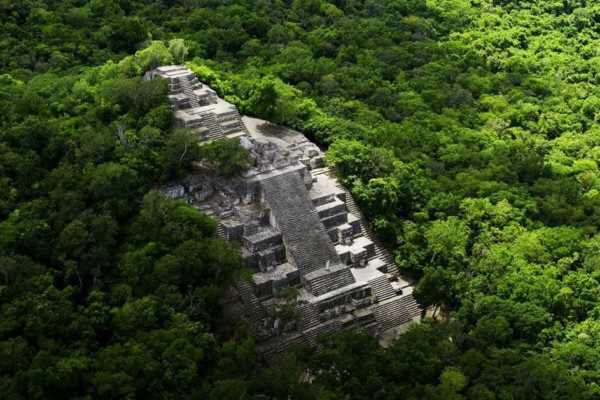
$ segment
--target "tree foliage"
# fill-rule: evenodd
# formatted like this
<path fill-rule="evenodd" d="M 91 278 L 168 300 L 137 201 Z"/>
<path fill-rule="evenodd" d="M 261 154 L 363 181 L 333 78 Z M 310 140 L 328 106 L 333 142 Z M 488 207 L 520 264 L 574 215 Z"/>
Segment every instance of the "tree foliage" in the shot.
<path fill-rule="evenodd" d="M 241 172 L 250 165 L 250 151 L 242 147 L 238 139 L 225 139 L 216 141 L 203 145 L 200 150 L 199 158 L 209 165 L 217 173 L 227 177 L 231 177 L 235 174 Z"/>
<path fill-rule="evenodd" d="M 587 399 L 600 397 L 600 268 L 600 204 L 599 5 L 592 1 L 417 0 L 287 1 L 37 1 L 0 1 L 0 390 L 13 398 L 265 398 L 440 399 Z M 224 343 L 213 334 L 218 292 L 238 267 L 231 248 L 211 236 L 215 224 L 185 205 L 167 202 L 150 189 L 182 174 L 207 151 L 221 171 L 242 163 L 244 153 L 224 142 L 220 151 L 196 148 L 188 133 L 172 130 L 165 83 L 140 79 L 149 67 L 186 60 L 197 76 L 246 113 L 298 128 L 327 148 L 327 161 L 353 193 L 378 234 L 395 251 L 397 263 L 419 281 L 414 293 L 423 305 L 441 308 L 446 319 L 416 325 L 383 350 L 370 336 L 350 333 L 323 338 L 323 353 L 293 352 L 282 367 L 259 368 L 253 340 L 240 335 Z"/>

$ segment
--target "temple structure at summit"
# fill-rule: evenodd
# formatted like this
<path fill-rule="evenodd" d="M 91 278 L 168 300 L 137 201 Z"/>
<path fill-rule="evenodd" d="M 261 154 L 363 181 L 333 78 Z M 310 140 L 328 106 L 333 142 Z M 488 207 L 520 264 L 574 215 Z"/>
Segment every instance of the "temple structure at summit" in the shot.
<path fill-rule="evenodd" d="M 274 364 L 295 344 L 304 343 L 315 346 L 317 334 L 360 327 L 381 338 L 392 337 L 410 323 L 420 318 L 421 310 L 412 295 L 412 286 L 400 277 L 392 255 L 377 243 L 350 194 L 329 174 L 320 149 L 299 132 L 253 118 L 240 116 L 235 106 L 219 98 L 211 88 L 199 82 L 193 72 L 182 66 L 164 66 L 148 72 L 146 78 L 166 78 L 172 90 L 169 99 L 178 124 L 188 128 L 202 141 L 238 138 L 242 146 L 251 152 L 251 165 L 240 175 L 227 180 L 206 172 L 195 172 L 184 179 L 163 189 L 165 196 L 185 200 L 199 210 L 217 219 L 219 223 L 218 234 L 228 240 L 240 243 L 242 261 L 252 272 L 252 281 L 238 280 L 234 298 L 240 302 L 254 332 L 260 340 L 260 348 L 266 361 Z M 281 312 L 287 306 L 292 312 Z"/>

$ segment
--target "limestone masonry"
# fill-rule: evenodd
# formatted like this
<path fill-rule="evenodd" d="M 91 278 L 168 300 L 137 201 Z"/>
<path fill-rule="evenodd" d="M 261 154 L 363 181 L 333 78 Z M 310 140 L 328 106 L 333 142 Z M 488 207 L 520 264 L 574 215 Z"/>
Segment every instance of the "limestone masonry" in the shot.
<path fill-rule="evenodd" d="M 192 130 L 202 141 L 236 138 L 251 152 L 252 164 L 244 174 L 228 180 L 206 173 L 199 172 L 163 189 L 164 196 L 184 200 L 219 221 L 218 234 L 228 240 L 240 243 L 242 260 L 252 271 L 252 283 L 240 279 L 236 284 L 236 298 L 240 300 L 253 330 L 261 341 L 262 354 L 267 362 L 275 363 L 296 343 L 315 345 L 317 333 L 338 331 L 352 327 L 361 327 L 385 340 L 392 337 L 409 323 L 419 319 L 421 311 L 413 297 L 411 285 L 400 278 L 391 254 L 374 242 L 360 212 L 349 193 L 327 172 L 320 149 L 298 132 L 252 118 L 240 116 L 235 106 L 219 98 L 213 90 L 198 81 L 193 72 L 182 66 L 163 66 L 147 73 L 147 79 L 158 77 L 168 80 L 171 88 L 169 98 L 177 123 Z M 289 287 L 296 288 L 295 299 L 281 297 L 282 290 Z"/>

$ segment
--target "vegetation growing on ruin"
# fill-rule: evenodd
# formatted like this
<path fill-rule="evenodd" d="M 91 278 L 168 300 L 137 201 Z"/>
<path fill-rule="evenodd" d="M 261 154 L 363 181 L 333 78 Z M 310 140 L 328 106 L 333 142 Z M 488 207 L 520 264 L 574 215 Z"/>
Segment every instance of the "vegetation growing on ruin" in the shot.
<path fill-rule="evenodd" d="M 587 399 L 600 397 L 600 171 L 600 102 L 599 5 L 592 1 L 391 0 L 131 1 L 19 0 L 0 2 L 0 390 L 10 398 L 290 398 L 421 399 Z M 144 71 L 159 64 L 187 62 L 198 76 L 244 112 L 300 129 L 328 148 L 328 161 L 347 184 L 383 240 L 396 252 L 398 264 L 419 279 L 417 294 L 423 305 L 441 308 L 448 318 L 417 325 L 384 350 L 368 335 L 349 333 L 333 337 L 321 355 L 301 351 L 280 367 L 260 368 L 253 342 L 242 333 L 225 343 L 216 335 L 217 297 L 239 268 L 234 249 L 213 236 L 214 222 L 183 204 L 166 201 L 151 189 L 183 173 L 195 157 L 181 157 L 188 142 L 186 134 L 172 129 L 164 82 L 140 80 Z"/>
<path fill-rule="evenodd" d="M 217 173 L 225 177 L 231 177 L 247 168 L 250 162 L 250 152 L 240 145 L 239 139 L 224 139 L 202 145 L 199 151 L 199 158 Z"/>

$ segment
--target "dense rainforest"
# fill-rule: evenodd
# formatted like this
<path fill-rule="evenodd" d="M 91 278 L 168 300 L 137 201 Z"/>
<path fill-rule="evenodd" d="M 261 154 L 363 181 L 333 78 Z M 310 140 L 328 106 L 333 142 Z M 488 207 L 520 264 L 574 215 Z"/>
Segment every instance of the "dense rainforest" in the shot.
<path fill-rule="evenodd" d="M 600 29 L 600 2 L 585 0 L 0 0 L 0 399 L 468 399 L 473 400 L 600 399 Z M 186 205 L 164 199 L 155 188 L 182 175 L 203 153 L 188 132 L 173 127 L 165 82 L 142 80 L 144 71 L 166 63 L 184 63 L 242 112 L 297 128 L 327 149 L 327 162 L 355 196 L 379 236 L 394 253 L 399 266 L 418 280 L 415 292 L 419 302 L 437 313 L 400 335 L 389 347 L 381 348 L 372 336 L 356 331 L 322 338 L 325 350 L 297 349 L 278 367 L 264 367 L 241 322 L 232 338 L 219 335 L 219 296 L 242 271 L 235 247 L 213 236 L 216 222 Z"/>

